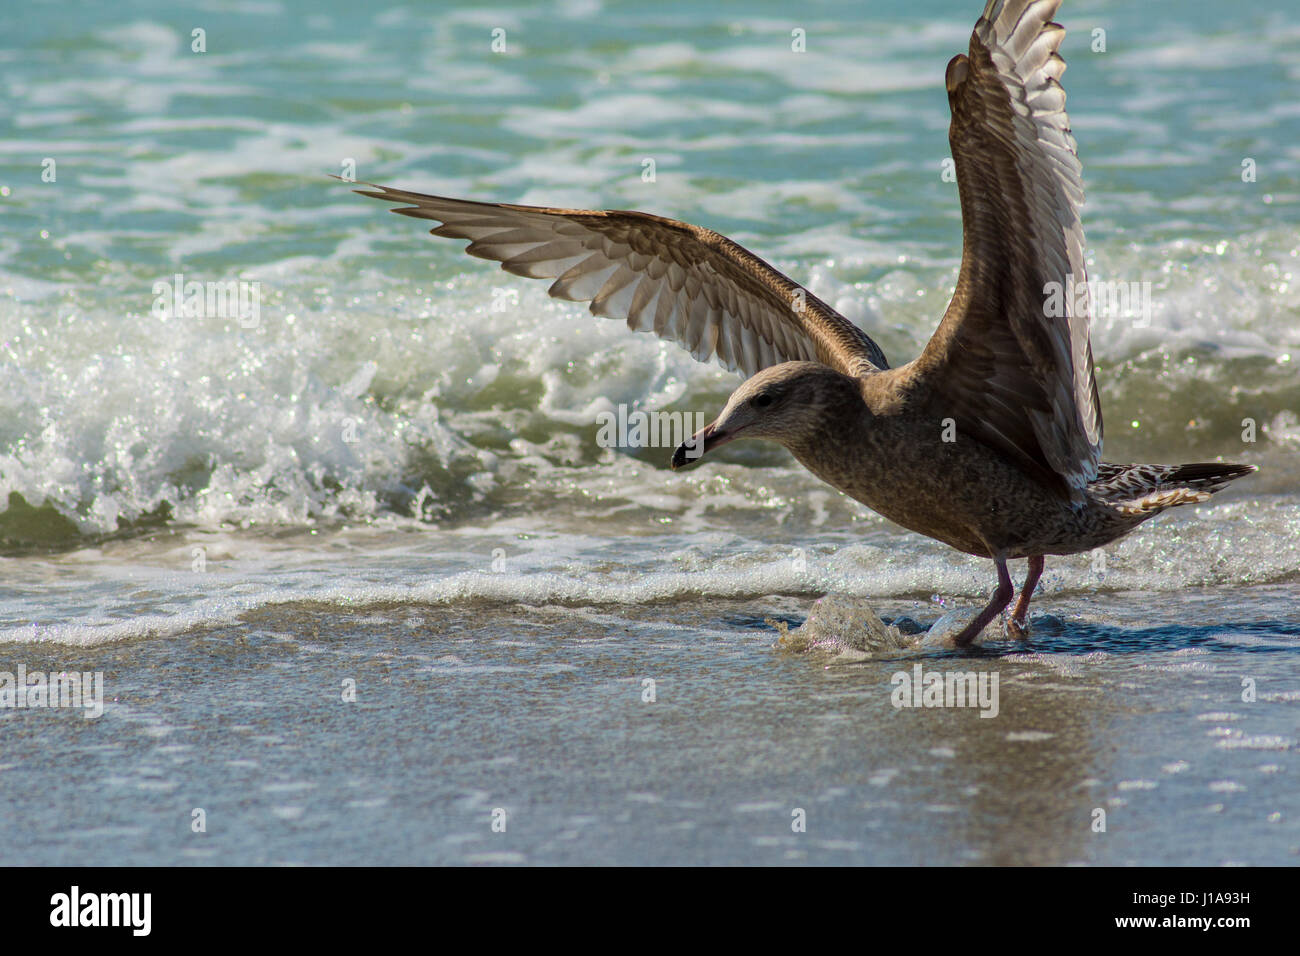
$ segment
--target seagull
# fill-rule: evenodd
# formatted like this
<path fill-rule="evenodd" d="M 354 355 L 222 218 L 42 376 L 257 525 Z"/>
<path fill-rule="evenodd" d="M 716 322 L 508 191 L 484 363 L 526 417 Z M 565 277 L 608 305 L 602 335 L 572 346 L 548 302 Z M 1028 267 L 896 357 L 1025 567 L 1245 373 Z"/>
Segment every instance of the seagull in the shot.
<path fill-rule="evenodd" d="M 967 648 L 1011 603 L 1014 593 L 1007 562 L 1027 558 L 1027 575 L 1005 629 L 1014 636 L 1027 636 L 1029 605 L 1048 555 L 1069 555 L 1103 547 L 1170 507 L 1199 502 L 1257 467 L 1233 463 L 1115 464 L 1101 460 L 1103 425 L 1090 341 L 1084 238 L 1078 210 L 1082 202 L 1081 167 L 1065 108 L 1061 25 L 1052 21 L 1061 0 L 989 0 L 973 31 L 968 52 L 949 61 L 945 78 L 951 113 L 949 137 L 962 211 L 962 258 L 954 295 L 920 356 L 895 368 L 868 335 L 820 299 L 732 240 L 706 228 L 638 211 L 561 209 L 444 198 L 364 183 L 359 194 L 399 205 L 393 212 L 439 223 L 430 233 L 467 241 L 468 254 L 495 261 L 513 275 L 551 280 L 550 296 L 589 304 L 592 313 L 681 344 L 696 358 L 747 376 L 714 420 L 675 451 L 670 466 L 677 470 L 729 442 L 751 438 L 777 442 L 821 480 L 900 526 L 995 563 L 998 585 L 987 605 L 953 637 L 953 645 Z"/>

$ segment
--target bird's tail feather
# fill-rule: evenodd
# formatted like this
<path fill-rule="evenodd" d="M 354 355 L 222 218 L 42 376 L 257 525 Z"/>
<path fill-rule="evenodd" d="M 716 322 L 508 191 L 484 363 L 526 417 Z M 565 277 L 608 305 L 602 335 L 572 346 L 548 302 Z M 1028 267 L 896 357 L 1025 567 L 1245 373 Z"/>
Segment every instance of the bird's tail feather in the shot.
<path fill-rule="evenodd" d="M 1122 513 L 1133 515 L 1154 513 L 1174 506 L 1205 501 L 1232 480 L 1257 471 L 1257 466 L 1217 462 L 1175 465 L 1145 464 L 1125 465 L 1101 464 L 1096 482 L 1092 483 L 1090 490 L 1106 500 Z"/>

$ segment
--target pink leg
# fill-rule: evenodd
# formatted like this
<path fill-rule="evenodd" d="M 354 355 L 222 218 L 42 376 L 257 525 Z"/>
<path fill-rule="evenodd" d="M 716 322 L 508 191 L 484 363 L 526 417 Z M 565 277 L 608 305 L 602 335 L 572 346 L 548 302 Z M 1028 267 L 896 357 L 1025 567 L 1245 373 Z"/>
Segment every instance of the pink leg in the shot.
<path fill-rule="evenodd" d="M 1028 558 L 1028 569 L 1025 583 L 1021 590 L 1012 615 L 1012 623 L 1022 628 L 1026 625 L 1029 605 L 1037 584 L 1044 569 L 1045 562 L 1043 555 L 1035 555 Z"/>
<path fill-rule="evenodd" d="M 1013 597 L 1014 589 L 1007 568 L 1005 559 L 997 558 L 995 562 L 999 579 L 998 589 L 988 604 L 954 639 L 954 644 L 958 647 L 967 647 L 984 628 L 990 622 L 1007 607 Z"/>

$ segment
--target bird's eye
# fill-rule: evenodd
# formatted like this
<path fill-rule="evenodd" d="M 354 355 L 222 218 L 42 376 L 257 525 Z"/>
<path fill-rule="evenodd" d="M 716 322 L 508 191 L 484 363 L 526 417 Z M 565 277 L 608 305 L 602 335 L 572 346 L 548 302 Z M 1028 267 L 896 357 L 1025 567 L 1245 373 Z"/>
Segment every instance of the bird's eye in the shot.
<path fill-rule="evenodd" d="M 762 393 L 754 398 L 753 402 L 756 407 L 764 408 L 771 405 L 773 401 L 773 396 L 769 393 Z"/>

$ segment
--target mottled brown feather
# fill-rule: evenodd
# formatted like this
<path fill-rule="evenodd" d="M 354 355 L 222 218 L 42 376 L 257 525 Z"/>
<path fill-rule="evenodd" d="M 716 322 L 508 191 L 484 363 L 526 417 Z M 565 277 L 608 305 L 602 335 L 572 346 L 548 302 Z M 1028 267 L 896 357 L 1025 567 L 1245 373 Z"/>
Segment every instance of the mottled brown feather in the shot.
<path fill-rule="evenodd" d="M 1082 200 L 1080 169 L 1059 80 L 1065 65 L 1057 52 L 1064 30 L 1050 20 L 1061 0 L 991 0 L 972 34 L 969 53 L 952 59 L 946 77 L 951 110 L 950 141 L 956 168 L 963 222 L 963 255 L 957 286 L 945 316 L 913 369 L 966 434 L 992 446 L 1078 504 L 1096 474 L 1101 453 L 1102 421 L 1089 337 L 1087 293 L 1065 297 L 1062 315 L 1048 315 L 1048 283 L 1086 290 L 1083 233 L 1077 209 Z"/>
<path fill-rule="evenodd" d="M 558 298 L 589 302 L 593 314 L 626 320 L 631 329 L 652 332 L 686 346 L 698 360 L 716 359 L 723 367 L 749 375 L 786 361 L 815 361 L 854 377 L 889 367 L 882 351 L 872 339 L 820 299 L 735 242 L 711 230 L 643 212 L 620 210 L 581 210 L 479 202 L 433 196 L 365 183 L 359 194 L 403 205 L 394 213 L 440 222 L 432 234 L 469 240 L 468 254 L 501 262 L 504 270 L 526 277 L 555 279 L 548 292 Z"/>

